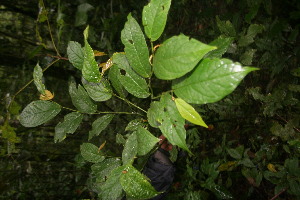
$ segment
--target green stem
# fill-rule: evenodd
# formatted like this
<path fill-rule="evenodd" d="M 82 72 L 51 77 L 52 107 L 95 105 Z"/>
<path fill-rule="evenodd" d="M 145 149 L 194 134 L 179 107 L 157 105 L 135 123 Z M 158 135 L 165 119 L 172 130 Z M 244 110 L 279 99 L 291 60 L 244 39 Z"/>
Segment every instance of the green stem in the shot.
<path fill-rule="evenodd" d="M 129 104 L 142 111 L 145 113 L 147 113 L 147 111 L 146 111 L 140 107 L 136 105 L 128 100 L 121 97 L 115 94 L 113 94 L 114 96 L 124 101 Z"/>

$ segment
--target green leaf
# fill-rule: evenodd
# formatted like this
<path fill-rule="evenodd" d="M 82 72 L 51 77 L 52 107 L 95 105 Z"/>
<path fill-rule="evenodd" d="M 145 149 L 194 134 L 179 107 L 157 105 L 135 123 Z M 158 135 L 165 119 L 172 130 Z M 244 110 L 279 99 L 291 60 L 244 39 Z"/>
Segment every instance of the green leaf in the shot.
<path fill-rule="evenodd" d="M 149 54 L 147 45 L 142 31 L 139 25 L 135 19 L 129 14 L 127 18 L 128 20 L 125 24 L 124 28 L 121 33 L 121 40 L 125 47 L 124 51 L 125 49 L 126 56 L 133 69 L 140 75 L 144 77 L 149 77 L 151 73 L 151 67 L 149 61 Z"/>
<path fill-rule="evenodd" d="M 76 87 L 76 83 L 74 81 L 70 81 L 69 86 L 69 91 L 73 105 L 81 112 L 86 113 L 92 113 L 96 112 L 97 108 L 97 105 L 92 102 L 92 101 L 85 90 L 81 85 L 78 86 L 78 90 Z"/>
<path fill-rule="evenodd" d="M 230 21 L 221 21 L 219 18 L 219 16 L 216 16 L 216 20 L 218 28 L 219 28 L 220 32 L 228 36 L 234 37 L 236 36 L 236 32 L 234 27 Z"/>
<path fill-rule="evenodd" d="M 34 85 L 35 84 L 37 89 L 41 94 L 45 95 L 45 90 L 46 90 L 45 86 L 42 81 L 43 75 L 42 69 L 39 65 L 38 62 L 37 64 L 34 68 L 33 77 L 34 81 Z"/>
<path fill-rule="evenodd" d="M 69 61 L 71 62 L 73 66 L 80 70 L 82 70 L 83 66 L 84 58 L 84 52 L 81 46 L 78 42 L 70 41 L 67 48 L 67 53 Z"/>
<path fill-rule="evenodd" d="M 137 97 L 141 98 L 145 98 L 149 96 L 150 95 L 147 83 L 144 79 L 133 71 L 129 64 L 125 55 L 120 53 L 118 54 L 114 54 L 113 57 L 113 62 L 117 65 L 121 72 L 118 76 L 118 77 L 121 83 L 128 92 Z"/>
<path fill-rule="evenodd" d="M 154 73 L 158 79 L 169 80 L 181 77 L 192 70 L 196 65 L 203 57 L 207 53 L 212 50 L 216 49 L 216 47 L 210 46 L 200 42 L 194 39 L 190 39 L 190 38 L 184 35 L 180 35 L 178 36 L 174 36 L 164 42 L 158 49 L 154 57 L 153 61 L 153 65 Z"/>
<path fill-rule="evenodd" d="M 136 131 L 139 127 L 143 125 L 142 119 L 135 119 L 131 121 L 130 121 L 127 126 L 126 125 L 125 131 Z"/>
<path fill-rule="evenodd" d="M 231 149 L 227 149 L 228 154 L 232 157 L 238 160 L 240 160 L 242 158 L 242 154 L 238 151 L 236 149 L 230 148 Z"/>
<path fill-rule="evenodd" d="M 149 4 L 143 8 L 142 19 L 146 35 L 152 40 L 150 41 L 156 41 L 161 35 L 162 34 L 165 27 L 169 10 L 171 4 L 171 0 L 151 0 Z"/>
<path fill-rule="evenodd" d="M 100 196 L 102 200 L 114 200 L 119 199 L 122 195 L 122 187 L 120 183 L 120 179 L 123 169 L 124 171 L 124 166 L 120 166 L 111 171 L 111 172 L 108 176 L 108 178 L 105 183 L 105 184 L 101 186 L 101 191 Z"/>
<path fill-rule="evenodd" d="M 86 39 L 85 39 L 84 53 L 84 57 L 82 71 L 83 78 L 90 82 L 100 82 L 101 78 L 101 77 L 98 65 L 94 57 L 94 53 L 93 50 Z M 88 26 L 87 29 L 85 30 L 88 30 Z M 86 35 L 85 37 L 87 37 Z"/>
<path fill-rule="evenodd" d="M 186 103 L 183 99 L 177 98 L 176 97 L 175 102 L 176 106 L 179 112 L 183 118 L 195 124 L 208 128 L 208 127 L 205 123 L 202 118 L 199 114 L 190 104 Z"/>
<path fill-rule="evenodd" d="M 82 143 L 84 144 L 80 145 L 80 150 L 81 154 L 85 160 L 93 163 L 97 163 L 101 162 L 106 158 L 98 152 L 98 147 L 93 144 L 89 143 Z"/>
<path fill-rule="evenodd" d="M 58 104 L 50 101 L 46 101 L 38 100 L 39 101 L 34 101 L 27 105 L 24 109 L 20 115 L 20 122 L 23 126 L 28 127 L 35 127 L 40 125 L 50 120 L 56 116 L 61 110 L 61 106 Z"/>
<path fill-rule="evenodd" d="M 87 12 L 93 9 L 94 7 L 91 5 L 87 3 L 82 3 L 84 4 L 80 4 L 77 8 L 77 10 L 75 18 L 75 26 L 78 26 L 85 25 L 87 21 L 88 17 Z"/>
<path fill-rule="evenodd" d="M 127 165 L 124 169 L 123 173 L 122 173 L 120 178 L 120 182 L 124 191 L 125 191 L 128 197 L 131 197 L 137 199 L 148 199 L 153 197 L 159 194 L 147 180 L 146 177 L 137 170 L 132 166 L 131 165 Z"/>
<path fill-rule="evenodd" d="M 82 79 L 82 83 L 88 94 L 94 101 L 105 101 L 109 100 L 112 96 L 112 90 L 108 82 L 108 81 L 103 78 L 101 79 L 99 83 L 94 83 L 86 81 L 83 77 Z"/>
<path fill-rule="evenodd" d="M 138 126 L 138 127 L 135 133 L 136 133 L 138 146 L 137 153 L 137 154 L 141 156 L 146 154 L 154 147 L 157 142 L 159 142 L 159 139 L 154 136 L 147 130 L 141 126 Z"/>
<path fill-rule="evenodd" d="M 219 37 L 210 43 L 208 44 L 211 46 L 215 46 L 218 48 L 214 50 L 207 53 L 205 57 L 206 58 L 221 58 L 224 53 L 226 53 L 226 52 L 228 48 L 232 43 L 234 39 L 233 37 L 227 37 L 221 36 Z"/>
<path fill-rule="evenodd" d="M 98 118 L 98 119 L 93 122 L 92 126 L 92 130 L 90 131 L 89 132 L 89 140 L 95 136 L 98 136 L 105 128 L 106 130 L 106 128 L 114 117 L 114 115 L 112 114 L 107 114 L 103 116 Z"/>
<path fill-rule="evenodd" d="M 147 115 L 148 121 L 151 126 L 155 128 L 159 128 L 159 126 L 161 126 L 164 116 L 163 111 L 163 107 L 162 103 L 161 103 L 157 101 L 153 101 L 152 103 L 151 101 L 150 108 L 148 110 Z"/>
<path fill-rule="evenodd" d="M 136 156 L 138 147 L 137 140 L 137 135 L 134 133 L 132 133 L 128 138 L 125 144 L 124 149 L 122 153 L 122 157 L 123 165 L 130 164 L 132 164 L 135 156 Z"/>
<path fill-rule="evenodd" d="M 72 134 L 74 133 L 80 124 L 83 118 L 83 115 L 77 112 L 73 112 L 64 116 L 64 121 L 57 124 L 55 128 L 54 142 L 60 141 L 59 142 L 63 141 L 66 137 L 66 135 L 67 133 Z"/>
<path fill-rule="evenodd" d="M 248 49 L 246 52 L 241 55 L 240 59 L 242 64 L 247 65 L 251 65 L 252 63 L 253 58 L 256 51 L 256 49 Z"/>
<path fill-rule="evenodd" d="M 149 109 L 147 113 L 148 120 L 151 126 L 154 125 L 153 127 L 158 127 L 171 144 L 176 145 L 190 152 L 186 144 L 186 131 L 184 127 L 185 122 L 184 118 L 182 118 L 176 107 L 175 103 L 172 99 L 171 95 L 167 94 L 163 94 L 161 98 L 160 102 L 152 102 Z"/>
<path fill-rule="evenodd" d="M 117 65 L 113 65 L 109 70 L 108 77 L 113 87 L 121 97 L 125 98 L 127 94 L 127 92 L 121 83 L 119 79 L 120 75 L 120 70 Z"/>
<path fill-rule="evenodd" d="M 105 181 L 105 179 L 108 175 L 113 170 L 121 165 L 121 160 L 118 158 L 109 158 L 99 163 L 96 163 L 91 166 L 92 173 L 97 177 L 97 181 L 101 182 Z"/>
<path fill-rule="evenodd" d="M 192 73 L 182 79 L 175 80 L 172 87 L 176 95 L 181 98 L 190 103 L 201 104 L 212 103 L 220 100 L 230 93 L 234 91 L 234 90 L 245 76 L 250 72 L 259 69 L 250 67 L 243 67 L 238 63 L 234 63 L 230 60 L 226 59 L 204 59 L 196 68 Z"/>

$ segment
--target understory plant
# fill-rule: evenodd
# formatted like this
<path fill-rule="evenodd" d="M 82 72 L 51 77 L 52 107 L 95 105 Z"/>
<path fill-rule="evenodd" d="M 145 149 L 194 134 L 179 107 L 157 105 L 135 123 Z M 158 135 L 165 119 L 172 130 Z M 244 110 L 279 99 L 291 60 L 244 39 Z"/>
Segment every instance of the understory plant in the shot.
<path fill-rule="evenodd" d="M 33 74 L 35 85 L 41 94 L 40 99 L 32 102 L 25 107 L 20 116 L 20 123 L 26 127 L 35 127 L 45 123 L 52 119 L 64 109 L 69 112 L 55 127 L 54 142 L 61 142 L 66 139 L 67 134 L 73 134 L 84 120 L 86 116 L 100 115 L 93 123 L 88 135 L 88 140 L 80 146 L 81 155 L 85 161 L 92 163 L 91 168 L 91 174 L 92 190 L 96 192 L 100 199 L 121 199 L 125 194 L 127 198 L 140 199 L 146 199 L 151 198 L 159 194 L 151 185 L 149 181 L 141 172 L 144 160 L 157 148 L 158 136 L 162 133 L 171 144 L 186 151 L 191 156 L 197 153 L 190 150 L 190 144 L 186 142 L 186 133 L 185 124 L 190 123 L 208 128 L 207 125 L 194 107 L 216 102 L 233 92 L 247 74 L 258 69 L 253 67 L 244 67 L 240 64 L 229 59 L 221 58 L 232 42 L 232 37 L 219 37 L 209 44 L 205 44 L 184 34 L 173 36 L 158 44 L 157 40 L 161 37 L 167 21 L 167 17 L 172 0 L 153 0 L 144 7 L 142 14 L 142 28 L 130 13 L 121 34 L 121 40 L 125 47 L 123 52 L 116 52 L 104 63 L 98 63 L 95 58 L 99 56 L 108 56 L 103 52 L 93 50 L 88 41 L 89 27 L 84 30 L 84 45 L 74 41 L 69 42 L 67 49 L 68 60 L 77 70 L 81 71 L 80 77 L 69 77 L 69 92 L 74 108 L 63 106 L 53 100 L 55 94 L 47 90 L 43 81 L 43 72 L 38 63 L 35 67 Z M 109 127 L 116 116 L 135 116 L 128 124 L 125 129 L 116 134 L 116 144 L 123 144 L 123 150 L 119 156 L 105 151 L 106 141 L 91 142 Z M 117 99 L 123 101 L 135 111 L 99 110 L 102 104 Z M 203 173 L 209 175 L 203 167 Z M 202 183 L 204 188 L 209 183 Z M 209 181 L 214 181 L 212 177 Z"/>

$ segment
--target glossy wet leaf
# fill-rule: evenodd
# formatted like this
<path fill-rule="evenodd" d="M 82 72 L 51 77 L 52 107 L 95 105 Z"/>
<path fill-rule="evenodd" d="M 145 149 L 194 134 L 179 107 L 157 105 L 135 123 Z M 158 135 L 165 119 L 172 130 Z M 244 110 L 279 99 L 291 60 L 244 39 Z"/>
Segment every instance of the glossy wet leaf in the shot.
<path fill-rule="evenodd" d="M 122 157 L 123 165 L 130 164 L 132 164 L 135 156 L 136 156 L 138 150 L 137 135 L 134 133 L 132 133 L 128 138 L 126 141 L 123 152 L 122 153 Z"/>
<path fill-rule="evenodd" d="M 96 112 L 97 108 L 97 105 L 92 102 L 92 101 L 85 90 L 81 85 L 78 86 L 78 90 L 76 87 L 76 83 L 74 81 L 70 81 L 69 86 L 69 94 L 70 94 L 73 105 L 81 112 L 86 113 L 92 113 Z"/>
<path fill-rule="evenodd" d="M 121 184 L 123 189 L 126 193 L 127 197 L 131 197 L 137 199 L 148 199 L 153 197 L 159 194 L 147 180 L 145 176 L 132 166 L 131 165 L 127 165 L 122 172 L 126 172 L 121 174 L 120 181 Z"/>
<path fill-rule="evenodd" d="M 127 93 L 127 92 L 121 83 L 119 79 L 120 74 L 120 70 L 117 65 L 113 65 L 109 70 L 108 77 L 113 87 L 122 98 L 126 97 Z"/>
<path fill-rule="evenodd" d="M 214 194 L 218 199 L 234 199 L 234 198 L 230 192 L 224 187 L 217 185 L 215 185 L 209 188 Z"/>
<path fill-rule="evenodd" d="M 88 26 L 87 29 L 85 31 L 85 41 L 84 39 L 85 45 L 83 49 L 84 51 L 84 57 L 82 71 L 83 78 L 90 82 L 99 82 L 101 79 L 101 77 L 98 65 L 95 59 L 93 50 L 89 44 L 87 40 L 87 37 L 88 33 L 86 33 L 88 29 Z"/>
<path fill-rule="evenodd" d="M 28 127 L 35 127 L 40 125 L 50 120 L 56 116 L 61 110 L 61 106 L 58 104 L 50 101 L 46 101 L 38 100 L 39 101 L 34 101 L 27 105 L 23 110 L 20 115 L 20 122 L 23 126 Z"/>
<path fill-rule="evenodd" d="M 124 168 L 124 166 L 120 166 L 112 170 L 110 174 L 107 175 L 107 179 L 105 183 L 100 187 L 101 189 L 100 195 L 101 199 L 106 200 L 119 200 L 122 195 L 122 191 L 123 191 L 122 187 L 120 183 L 120 177 Z"/>
<path fill-rule="evenodd" d="M 69 61 L 73 64 L 73 66 L 80 70 L 82 70 L 84 59 L 84 52 L 81 46 L 78 42 L 72 41 L 70 41 L 67 48 L 67 53 Z"/>
<path fill-rule="evenodd" d="M 110 173 L 113 170 L 121 165 L 121 160 L 118 158 L 108 158 L 102 161 L 103 162 L 93 164 L 91 167 L 92 173 L 97 177 L 97 181 L 105 181 L 105 179 Z"/>
<path fill-rule="evenodd" d="M 183 118 L 195 124 L 208 128 L 208 127 L 204 121 L 203 120 L 199 113 L 189 104 L 184 101 L 184 100 L 180 98 L 176 98 L 175 101 L 176 106 L 179 112 Z"/>
<path fill-rule="evenodd" d="M 127 126 L 126 125 L 125 131 L 136 131 L 139 127 L 143 125 L 142 119 L 135 119 L 131 121 L 130 121 Z"/>
<path fill-rule="evenodd" d="M 194 71 L 185 77 L 181 79 L 175 80 L 172 87 L 176 95 L 186 101 L 186 102 L 198 104 L 212 103 L 220 100 L 232 92 L 249 72 L 259 69 L 255 68 L 249 67 L 243 67 L 238 63 L 234 63 L 230 60 L 226 59 L 219 59 L 215 58 L 213 59 L 205 59 L 201 61 Z"/>
<path fill-rule="evenodd" d="M 145 98 L 149 96 L 150 95 L 149 90 L 147 83 L 144 78 L 143 78 L 136 73 L 130 66 L 126 57 L 124 54 L 114 54 L 113 58 L 113 62 L 117 65 L 120 70 L 118 76 L 119 79 L 121 83 L 128 92 L 137 97 L 141 98 Z"/>
<path fill-rule="evenodd" d="M 153 135 L 147 130 L 141 126 L 138 126 L 137 130 L 135 132 L 137 137 L 137 141 L 138 145 L 137 154 L 141 156 L 146 154 L 151 151 L 156 144 L 157 143 L 159 142 L 159 139 Z"/>
<path fill-rule="evenodd" d="M 208 44 L 211 46 L 215 46 L 218 48 L 214 50 L 209 52 L 205 55 L 205 58 L 221 58 L 224 53 L 226 53 L 226 52 L 228 48 L 232 43 L 234 40 L 234 38 L 232 37 L 227 37 L 221 36 L 219 37 L 210 43 Z"/>
<path fill-rule="evenodd" d="M 185 119 L 181 116 L 176 107 L 175 103 L 172 99 L 171 95 L 167 94 L 163 94 L 161 98 L 160 102 L 152 102 L 149 109 L 147 114 L 148 120 L 151 126 L 154 125 L 153 127 L 158 127 L 171 144 L 176 145 L 190 152 L 186 144 L 186 131 L 184 127 L 185 123 Z"/>
<path fill-rule="evenodd" d="M 64 116 L 64 121 L 57 124 L 55 128 L 54 142 L 59 142 L 63 141 L 66 137 L 66 133 L 73 134 L 79 126 L 82 121 L 83 117 L 84 116 L 80 113 L 76 112 L 72 112 Z"/>
<path fill-rule="evenodd" d="M 84 79 L 82 79 L 82 81 L 83 85 L 87 92 L 90 97 L 95 101 L 105 101 L 109 100 L 112 96 L 112 90 L 108 82 L 108 81 L 103 78 L 102 78 L 99 83 L 95 83 L 89 82 Z"/>
<path fill-rule="evenodd" d="M 155 76 L 160 79 L 166 80 L 170 80 L 178 78 L 184 75 L 192 70 L 196 65 L 203 57 L 207 53 L 212 50 L 216 49 L 216 47 L 210 46 L 203 43 L 195 39 L 191 39 L 183 34 L 178 36 L 174 36 L 164 42 L 158 49 L 153 59 L 153 67 Z"/>
<path fill-rule="evenodd" d="M 149 61 L 149 54 L 147 45 L 142 31 L 139 25 L 135 19 L 129 14 L 127 18 L 127 22 L 125 24 L 124 28 L 121 33 L 121 40 L 125 47 L 124 51 L 125 49 L 126 56 L 130 64 L 135 71 L 140 75 L 144 77 L 149 77 L 151 72 L 151 69 Z"/>
<path fill-rule="evenodd" d="M 152 40 L 150 41 L 156 41 L 161 35 L 162 34 L 165 27 L 169 10 L 171 4 L 171 0 L 151 0 L 150 3 L 143 8 L 142 19 L 146 35 Z"/>
<path fill-rule="evenodd" d="M 112 114 L 107 114 L 103 116 L 102 116 L 95 120 L 92 124 L 92 129 L 93 130 L 89 131 L 89 140 L 95 136 L 101 135 L 100 134 L 109 124 L 113 118 L 115 116 Z"/>
<path fill-rule="evenodd" d="M 80 150 L 81 154 L 85 160 L 93 163 L 97 163 L 101 162 L 106 158 L 98 152 L 98 147 L 93 144 L 89 143 L 82 143 L 84 144 L 80 145 Z"/>
<path fill-rule="evenodd" d="M 37 89 L 41 94 L 45 95 L 45 90 L 46 90 L 45 86 L 42 81 L 43 75 L 42 69 L 39 65 L 38 62 L 37 64 L 34 68 L 33 77 L 34 81 L 34 85 L 35 84 Z"/>

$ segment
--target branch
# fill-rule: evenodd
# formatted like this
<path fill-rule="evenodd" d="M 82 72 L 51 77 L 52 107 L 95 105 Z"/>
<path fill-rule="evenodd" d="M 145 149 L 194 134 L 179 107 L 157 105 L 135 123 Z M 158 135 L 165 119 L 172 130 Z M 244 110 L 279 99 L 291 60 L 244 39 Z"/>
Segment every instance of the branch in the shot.
<path fill-rule="evenodd" d="M 276 199 L 283 193 L 288 189 L 286 188 L 285 188 L 282 190 L 270 199 L 271 200 L 275 200 Z"/>

